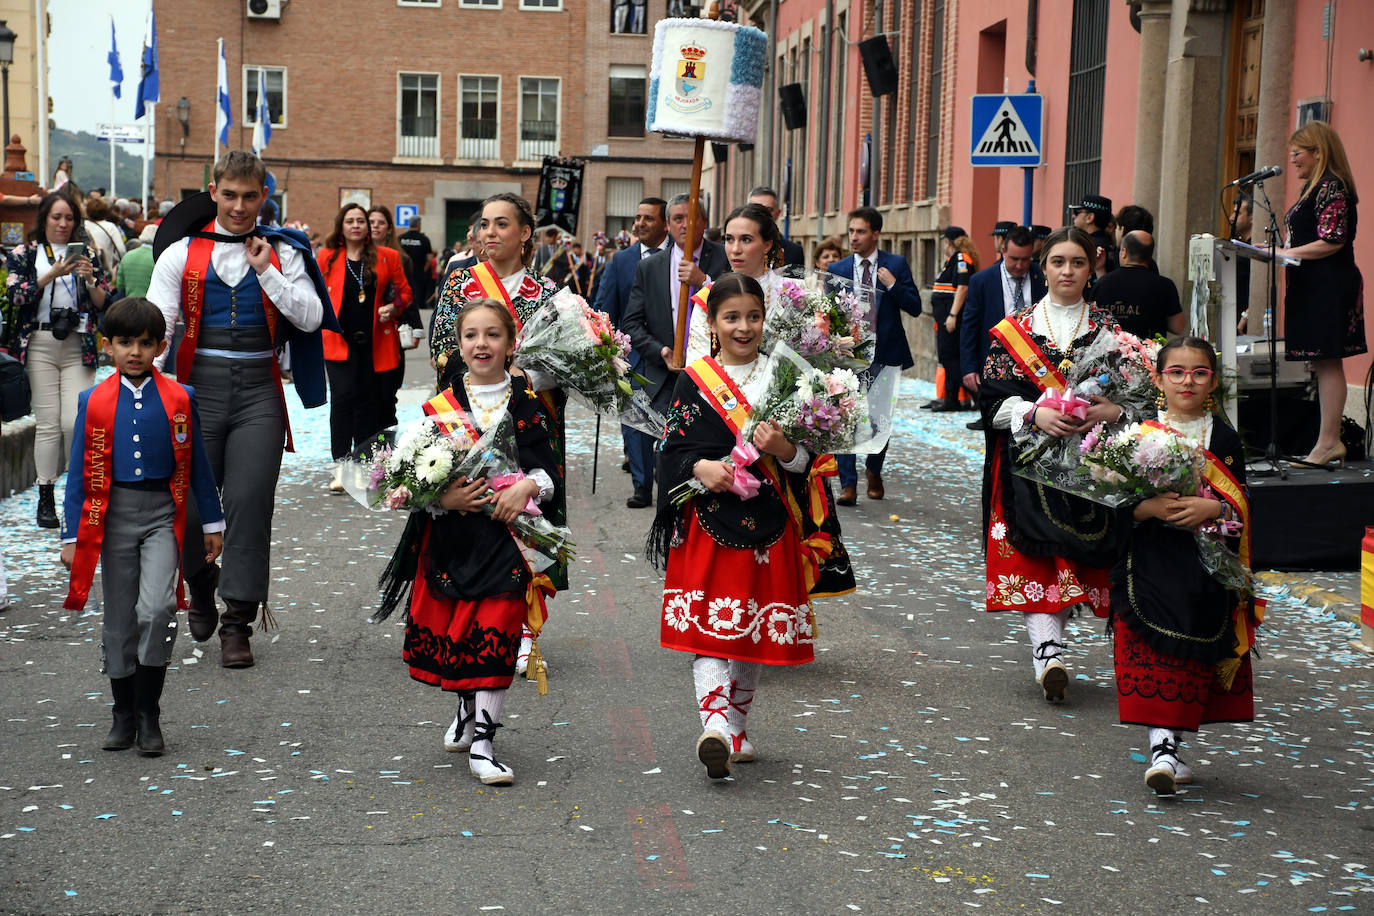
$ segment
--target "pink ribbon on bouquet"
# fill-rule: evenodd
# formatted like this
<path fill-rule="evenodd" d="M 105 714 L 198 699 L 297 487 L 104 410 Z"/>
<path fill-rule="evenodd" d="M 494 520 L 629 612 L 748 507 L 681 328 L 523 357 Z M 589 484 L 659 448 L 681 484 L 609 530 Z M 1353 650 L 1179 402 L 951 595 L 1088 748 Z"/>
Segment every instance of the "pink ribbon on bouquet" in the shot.
<path fill-rule="evenodd" d="M 742 439 L 738 439 L 729 456 L 732 463 L 733 477 L 729 490 L 745 500 L 753 498 L 762 484 L 746 467 L 760 459 L 760 453 L 752 443 L 745 443 Z"/>
<path fill-rule="evenodd" d="M 1087 410 L 1091 406 L 1090 402 L 1074 394 L 1050 390 L 1045 390 L 1035 403 L 1036 407 L 1043 406 L 1079 420 L 1085 419 Z"/>
<path fill-rule="evenodd" d="M 514 473 L 495 476 L 488 479 L 488 485 L 494 491 L 500 491 L 526 479 L 526 475 L 520 470 Z M 541 516 L 542 512 L 532 497 L 521 511 L 525 514 L 536 516 Z"/>

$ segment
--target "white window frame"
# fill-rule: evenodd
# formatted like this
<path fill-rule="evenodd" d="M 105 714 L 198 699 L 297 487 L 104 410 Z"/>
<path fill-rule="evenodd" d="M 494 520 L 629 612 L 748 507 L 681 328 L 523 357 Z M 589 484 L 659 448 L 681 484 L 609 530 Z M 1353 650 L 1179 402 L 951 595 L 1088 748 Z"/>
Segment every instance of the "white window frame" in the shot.
<path fill-rule="evenodd" d="M 521 74 L 518 78 L 517 89 L 517 151 L 516 160 L 521 161 L 539 161 L 543 155 L 558 155 L 561 147 L 561 124 L 564 111 L 562 100 L 562 78 L 557 76 Z M 525 120 L 523 82 L 527 80 L 551 80 L 557 83 L 556 103 L 557 109 L 555 136 L 552 153 L 539 153 L 537 157 L 526 157 L 522 154 L 525 141 L 523 137 L 523 124 Z"/>
<path fill-rule="evenodd" d="M 457 125 L 458 143 L 457 158 L 462 161 L 469 161 L 485 159 L 499 160 L 502 134 L 501 127 L 502 92 L 502 78 L 500 74 L 469 73 L 460 73 L 457 78 Z M 496 123 L 495 154 L 490 157 L 468 157 L 463 155 L 463 82 L 465 78 L 480 79 L 489 79 L 493 78 L 497 81 L 496 92 Z"/>
<path fill-rule="evenodd" d="M 502 10 L 504 5 L 503 0 L 498 0 L 494 3 L 485 3 L 478 0 L 459 0 L 459 9 L 486 10 Z"/>
<path fill-rule="evenodd" d="M 524 11 L 551 12 L 559 12 L 563 11 L 563 0 L 557 0 L 553 6 L 545 5 L 538 0 L 534 0 L 540 5 L 531 5 L 529 0 L 519 0 L 519 10 Z"/>
<path fill-rule="evenodd" d="M 242 87 L 241 91 L 242 107 L 242 118 L 241 123 L 246 127 L 250 127 L 256 123 L 256 110 L 250 110 L 248 102 L 249 76 L 249 71 L 265 70 L 270 71 L 280 71 L 282 82 L 282 92 L 281 121 L 271 123 L 272 130 L 286 129 L 288 122 L 287 116 L 288 106 L 288 80 L 287 67 L 268 64 L 244 64 L 242 68 Z M 255 74 L 253 88 L 256 92 L 256 76 Z"/>
<path fill-rule="evenodd" d="M 433 8 L 442 8 L 442 0 L 397 0 L 397 6 L 402 7 Z"/>
<path fill-rule="evenodd" d="M 418 160 L 442 163 L 440 151 L 442 112 L 442 74 L 431 71 L 397 71 L 396 86 L 396 99 L 395 158 L 408 161 Z M 434 155 L 430 156 L 421 155 L 413 156 L 401 153 L 402 139 L 402 78 L 408 76 L 434 76 L 436 97 L 435 111 L 436 117 L 434 140 Z"/>

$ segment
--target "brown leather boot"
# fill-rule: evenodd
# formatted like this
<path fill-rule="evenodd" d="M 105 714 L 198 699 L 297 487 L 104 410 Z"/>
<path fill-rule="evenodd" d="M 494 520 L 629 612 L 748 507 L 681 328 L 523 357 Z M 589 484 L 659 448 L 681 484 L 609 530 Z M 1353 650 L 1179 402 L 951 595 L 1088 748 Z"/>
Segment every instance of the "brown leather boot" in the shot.
<path fill-rule="evenodd" d="M 885 493 L 884 486 L 880 474 L 870 471 L 866 471 L 867 481 L 867 495 L 870 500 L 883 500 Z"/>
<path fill-rule="evenodd" d="M 227 668 L 244 668 L 251 667 L 256 663 L 249 644 L 253 623 L 257 615 L 258 603 L 225 599 L 226 610 L 221 618 L 220 636 L 221 642 L 221 666 Z"/>
<path fill-rule="evenodd" d="M 855 506 L 857 502 L 857 492 L 855 487 L 851 486 L 847 486 L 842 488 L 840 496 L 836 500 L 837 505 L 849 507 L 850 506 Z"/>

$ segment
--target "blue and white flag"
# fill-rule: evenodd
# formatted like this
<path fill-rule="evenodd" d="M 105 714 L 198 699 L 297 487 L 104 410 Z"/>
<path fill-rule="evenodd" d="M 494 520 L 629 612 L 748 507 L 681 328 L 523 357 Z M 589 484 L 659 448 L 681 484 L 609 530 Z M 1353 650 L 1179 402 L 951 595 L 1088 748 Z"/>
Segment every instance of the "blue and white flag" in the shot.
<path fill-rule="evenodd" d="M 265 75 L 265 68 L 259 67 L 258 71 L 257 88 L 257 101 L 252 139 L 252 151 L 259 157 L 270 142 L 272 133 L 270 108 L 268 104 Z"/>
<path fill-rule="evenodd" d="M 221 38 L 218 43 L 217 103 L 216 116 L 216 130 L 218 143 L 229 147 L 229 128 L 233 125 L 226 62 L 223 39 Z"/>
<path fill-rule="evenodd" d="M 124 77 L 118 53 L 116 40 L 115 25 L 112 15 L 110 21 L 111 27 L 111 48 L 107 56 L 107 60 L 110 66 L 110 72 L 109 77 L 112 84 L 112 91 L 114 98 L 120 99 L 122 84 Z"/>
<path fill-rule="evenodd" d="M 141 60 L 141 72 L 135 105 L 135 119 L 141 119 L 145 114 L 145 102 L 154 104 L 160 101 L 160 92 L 157 53 L 157 38 L 154 14 L 150 3 L 147 34 Z"/>

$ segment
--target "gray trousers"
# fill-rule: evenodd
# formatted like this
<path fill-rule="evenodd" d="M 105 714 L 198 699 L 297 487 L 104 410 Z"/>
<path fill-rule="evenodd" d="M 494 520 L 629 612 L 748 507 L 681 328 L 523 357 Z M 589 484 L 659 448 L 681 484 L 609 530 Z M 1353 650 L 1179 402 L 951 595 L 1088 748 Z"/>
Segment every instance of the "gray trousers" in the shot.
<path fill-rule="evenodd" d="M 161 668 L 169 663 L 177 631 L 175 587 L 178 573 L 174 503 L 170 492 L 132 490 L 112 486 L 101 546 L 102 591 L 104 599 L 102 650 L 105 671 L 111 679 L 132 676 L 138 664 Z M 203 553 L 203 537 L 195 536 L 195 541 Z"/>
<path fill-rule="evenodd" d="M 272 358 L 231 359 L 198 355 L 187 383 L 195 387 L 204 442 L 218 487 L 226 521 L 219 590 L 222 598 L 256 604 L 267 601 L 270 563 L 270 543 L 276 488 L 285 443 L 286 417 L 274 380 Z M 186 576 L 192 576 L 205 567 L 203 538 L 185 538 L 183 559 Z M 187 504 L 187 531 L 198 532 L 202 528 L 193 497 Z"/>

